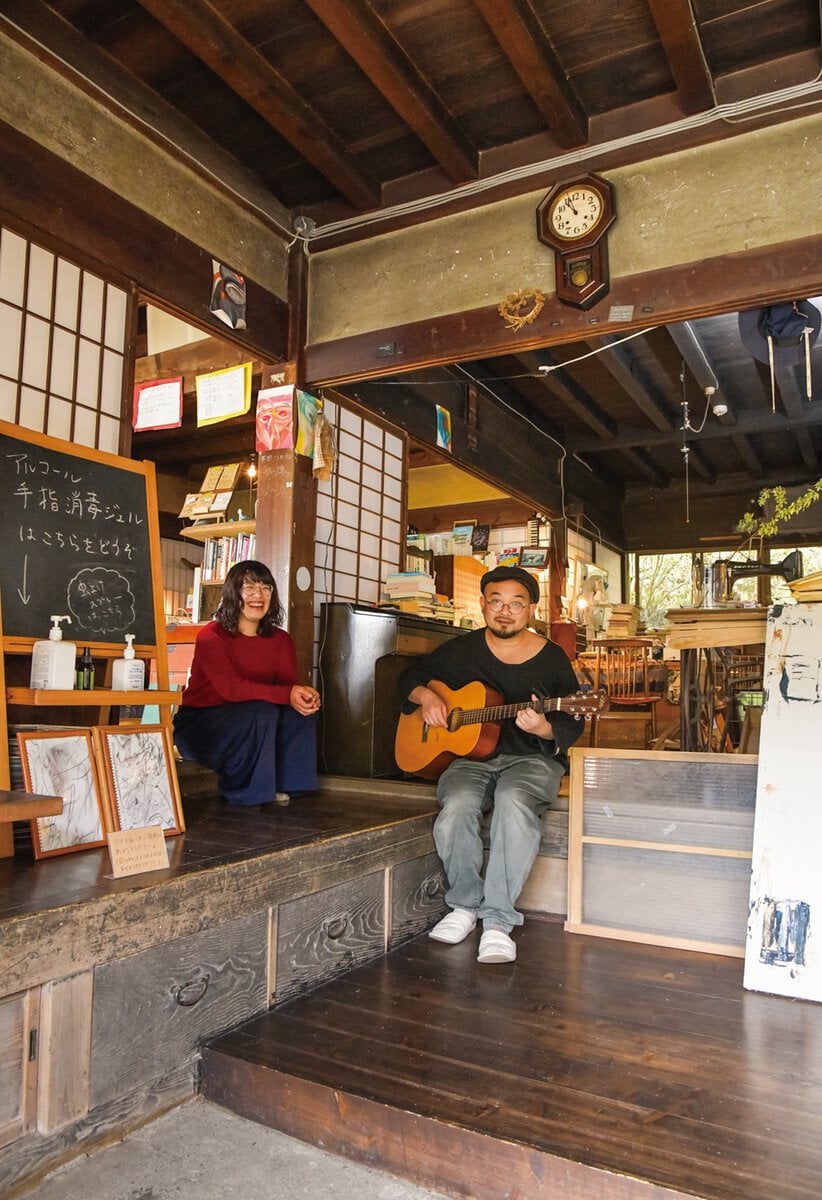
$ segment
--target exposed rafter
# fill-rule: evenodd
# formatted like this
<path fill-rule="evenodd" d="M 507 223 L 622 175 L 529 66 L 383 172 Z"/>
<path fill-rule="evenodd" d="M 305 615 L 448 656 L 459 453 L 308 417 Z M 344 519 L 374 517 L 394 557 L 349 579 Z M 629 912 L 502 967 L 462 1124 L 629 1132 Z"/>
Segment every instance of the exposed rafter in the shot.
<path fill-rule="evenodd" d="M 358 0 L 306 0 L 309 6 L 361 68 L 398 114 L 417 135 L 452 179 L 459 182 L 475 178 L 477 173 L 477 153 L 432 89 L 373 10 Z"/>
<path fill-rule="evenodd" d="M 474 0 L 512 66 L 542 115 L 558 145 L 564 148 L 571 148 L 582 144 L 588 139 L 588 119 L 574 91 L 556 58 L 548 38 L 540 28 L 535 14 L 528 0 L 517 6 L 500 4 L 498 0 Z"/>
<path fill-rule="evenodd" d="M 279 72 L 206 0 L 138 0 L 142 7 L 196 55 L 249 105 L 263 117 L 315 167 L 327 176 L 354 205 L 363 209 L 375 208 L 379 200 L 379 193 L 352 160 L 340 138 Z"/>
<path fill-rule="evenodd" d="M 689 113 L 703 111 L 716 105 L 714 82 L 707 64 L 693 9 L 692 0 L 648 0 L 648 4 L 676 84 L 681 106 L 684 112 Z"/>

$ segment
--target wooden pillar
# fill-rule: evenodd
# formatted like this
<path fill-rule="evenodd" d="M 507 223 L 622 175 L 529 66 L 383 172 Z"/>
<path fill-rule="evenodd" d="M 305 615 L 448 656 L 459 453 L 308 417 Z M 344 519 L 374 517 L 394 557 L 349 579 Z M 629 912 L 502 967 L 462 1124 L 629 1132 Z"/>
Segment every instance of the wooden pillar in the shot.
<path fill-rule="evenodd" d="M 294 639 L 301 682 L 310 682 L 313 654 L 314 628 L 314 552 L 316 513 L 316 488 L 312 460 L 291 450 L 277 450 L 259 455 L 256 521 L 257 557 L 269 566 L 277 582 L 281 600 L 286 610 L 285 627 Z M 263 368 L 262 387 L 285 383 L 296 386 L 302 375 L 301 363 L 305 343 L 307 259 L 301 240 L 296 242 L 289 254 L 289 309 L 288 360 L 281 369 Z M 296 440 L 297 424 L 296 400 L 292 412 Z"/>
<path fill-rule="evenodd" d="M 256 522 L 257 558 L 269 566 L 275 578 L 286 615 L 285 626 L 295 641 L 301 681 L 309 682 L 312 662 L 314 570 L 314 538 L 316 507 L 316 485 L 312 472 L 312 461 L 292 450 L 270 451 L 260 456 Z"/>

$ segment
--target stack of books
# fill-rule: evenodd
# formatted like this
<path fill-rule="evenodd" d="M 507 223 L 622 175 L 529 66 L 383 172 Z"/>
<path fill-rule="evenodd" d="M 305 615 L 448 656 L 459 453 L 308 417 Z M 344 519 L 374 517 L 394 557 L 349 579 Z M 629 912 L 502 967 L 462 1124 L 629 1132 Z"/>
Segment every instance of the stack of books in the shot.
<path fill-rule="evenodd" d="M 822 572 L 815 572 L 794 581 L 789 584 L 794 599 L 800 603 L 818 601 L 822 600 Z"/>
<path fill-rule="evenodd" d="M 421 571 L 394 572 L 388 575 L 383 586 L 382 604 L 402 611 L 416 613 L 423 616 L 430 617 L 434 615 L 434 609 L 438 602 L 435 593 L 435 582 L 431 576 Z"/>
<path fill-rule="evenodd" d="M 613 604 L 610 609 L 610 615 L 607 628 L 607 634 L 608 638 L 625 637 L 633 637 L 637 634 L 640 612 L 639 607 L 628 604 Z"/>

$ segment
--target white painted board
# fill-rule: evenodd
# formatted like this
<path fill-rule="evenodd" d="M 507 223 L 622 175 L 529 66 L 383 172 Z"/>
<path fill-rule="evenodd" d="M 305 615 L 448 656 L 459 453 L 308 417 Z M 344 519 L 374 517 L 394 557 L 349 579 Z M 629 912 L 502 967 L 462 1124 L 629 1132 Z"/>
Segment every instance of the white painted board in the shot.
<path fill-rule="evenodd" d="M 822 1002 L 822 706 L 822 602 L 772 607 L 768 612 L 764 674 L 765 701 L 761 729 L 754 832 L 751 892 L 745 956 L 744 985 L 747 989 Z"/>

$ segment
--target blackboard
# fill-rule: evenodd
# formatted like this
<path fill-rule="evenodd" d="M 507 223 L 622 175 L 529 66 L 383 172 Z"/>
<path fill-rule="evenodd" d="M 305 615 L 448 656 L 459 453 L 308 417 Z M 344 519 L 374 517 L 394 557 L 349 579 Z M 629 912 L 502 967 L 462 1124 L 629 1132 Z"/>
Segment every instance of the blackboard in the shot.
<path fill-rule="evenodd" d="M 156 505 L 149 506 L 149 479 L 143 465 L 37 434 L 0 422 L 0 594 L 4 637 L 47 638 L 52 614 L 69 614 L 72 623 L 62 622 L 64 640 L 82 644 L 123 642 L 127 633 L 134 633 L 136 644 L 156 644 L 155 632 L 150 512 L 156 521 Z"/>

